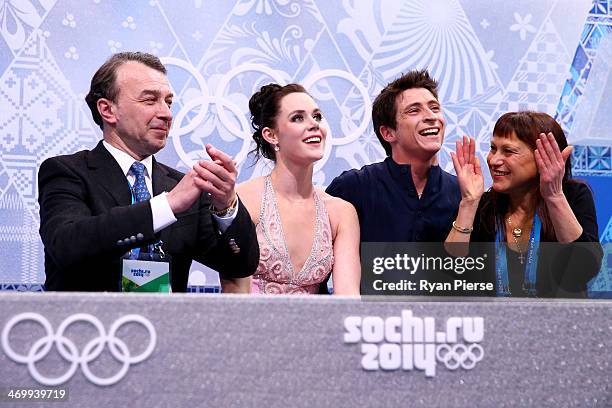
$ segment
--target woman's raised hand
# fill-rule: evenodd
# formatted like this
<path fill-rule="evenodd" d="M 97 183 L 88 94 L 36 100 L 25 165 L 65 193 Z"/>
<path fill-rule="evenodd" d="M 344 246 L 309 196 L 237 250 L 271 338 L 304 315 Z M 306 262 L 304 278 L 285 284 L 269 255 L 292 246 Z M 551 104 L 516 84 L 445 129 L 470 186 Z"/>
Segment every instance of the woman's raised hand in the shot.
<path fill-rule="evenodd" d="M 540 192 L 544 200 L 554 199 L 563 197 L 562 183 L 565 171 L 565 164 L 573 149 L 573 146 L 568 146 L 561 152 L 557 143 L 552 133 L 545 134 L 541 133 L 536 143 L 536 149 L 534 153 L 537 167 L 540 174 Z"/>
<path fill-rule="evenodd" d="M 476 143 L 474 139 L 464 136 L 462 140 L 456 141 L 456 153 L 451 151 L 451 156 L 457 176 L 462 198 L 462 200 L 478 202 L 484 192 L 484 180 L 479 160 L 475 153 L 476 147 Z"/>

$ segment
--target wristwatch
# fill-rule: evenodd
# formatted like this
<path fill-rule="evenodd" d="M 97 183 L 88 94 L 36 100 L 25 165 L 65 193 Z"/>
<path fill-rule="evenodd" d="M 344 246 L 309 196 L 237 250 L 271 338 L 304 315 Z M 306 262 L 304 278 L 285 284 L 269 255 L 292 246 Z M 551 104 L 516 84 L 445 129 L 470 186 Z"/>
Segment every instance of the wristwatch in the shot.
<path fill-rule="evenodd" d="M 222 210 L 217 210 L 212 203 L 210 204 L 209 209 L 213 215 L 215 215 L 219 217 L 225 217 L 233 215 L 233 211 L 236 209 L 237 199 L 237 195 L 235 195 L 233 200 L 229 207 L 226 208 Z"/>

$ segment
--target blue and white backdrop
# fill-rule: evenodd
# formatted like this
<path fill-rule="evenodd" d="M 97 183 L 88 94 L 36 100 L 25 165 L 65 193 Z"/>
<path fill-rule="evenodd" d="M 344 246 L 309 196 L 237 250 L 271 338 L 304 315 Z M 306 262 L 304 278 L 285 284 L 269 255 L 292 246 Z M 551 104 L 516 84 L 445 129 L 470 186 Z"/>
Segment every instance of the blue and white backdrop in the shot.
<path fill-rule="evenodd" d="M 210 142 L 233 155 L 240 165 L 240 181 L 269 170 L 266 162 L 253 163 L 247 153 L 252 149 L 247 100 L 256 88 L 271 81 L 304 83 L 322 107 L 331 130 L 324 157 L 316 166 L 315 183 L 325 186 L 343 170 L 381 160 L 385 156 L 371 128 L 371 102 L 385 84 L 408 69 L 427 67 L 441 83 L 440 95 L 449 125 L 440 164 L 449 171 L 452 167 L 448 153 L 457 137 L 467 134 L 479 140 L 479 154 L 486 154 L 493 122 L 508 110 L 533 109 L 551 113 L 562 123 L 576 149 L 573 157 L 575 174 L 588 181 L 594 189 L 602 242 L 612 241 L 612 201 L 607 197 L 612 173 L 612 104 L 606 95 L 612 94 L 612 1 L 602 0 L 313 0 L 133 0 L 0 0 L 0 288 L 38 290 L 44 279 L 43 249 L 38 235 L 37 168 L 46 157 L 92 148 L 101 137 L 83 99 L 94 71 L 111 53 L 129 50 L 145 50 L 163 58 L 175 93 L 174 124 L 167 147 L 158 155 L 158 159 L 183 171 L 203 156 L 203 145 Z M 602 274 L 590 284 L 593 295 L 612 290 L 612 281 L 606 253 Z"/>

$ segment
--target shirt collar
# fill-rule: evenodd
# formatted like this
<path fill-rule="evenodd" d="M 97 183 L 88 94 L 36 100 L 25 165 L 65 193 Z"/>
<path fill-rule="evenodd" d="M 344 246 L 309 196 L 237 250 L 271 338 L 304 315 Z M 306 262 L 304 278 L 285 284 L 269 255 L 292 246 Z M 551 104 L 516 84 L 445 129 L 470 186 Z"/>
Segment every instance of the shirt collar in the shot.
<path fill-rule="evenodd" d="M 414 189 L 414 184 L 411 173 L 411 168 L 410 164 L 397 164 L 389 155 L 385 160 L 392 177 L 400 183 L 404 183 L 408 180 L 410 187 Z M 441 172 L 439 165 L 432 165 L 429 171 L 426 189 L 431 189 L 431 193 L 436 193 L 439 191 Z"/>
<path fill-rule="evenodd" d="M 133 163 L 134 163 L 135 159 L 125 152 L 111 145 L 107 141 L 103 140 L 103 145 L 109 152 L 117 162 L 121 168 L 123 172 L 123 174 L 127 176 Z M 140 161 L 146 168 L 146 175 L 151 178 L 152 172 L 152 156 L 149 156 L 144 159 Z"/>

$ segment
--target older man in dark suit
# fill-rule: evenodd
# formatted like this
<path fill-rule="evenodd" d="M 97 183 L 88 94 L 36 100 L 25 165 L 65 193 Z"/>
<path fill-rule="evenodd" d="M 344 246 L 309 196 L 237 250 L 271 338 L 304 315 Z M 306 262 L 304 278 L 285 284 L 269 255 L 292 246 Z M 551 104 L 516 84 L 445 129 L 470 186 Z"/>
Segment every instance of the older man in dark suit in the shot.
<path fill-rule="evenodd" d="M 160 244 L 166 254 L 171 255 L 171 283 L 173 291 L 186 291 L 189 268 L 193 258 L 220 272 L 225 279 L 250 276 L 257 267 L 259 251 L 254 227 L 246 210 L 237 197 L 234 189 L 237 172 L 231 157 L 209 145 L 205 148 L 213 161 L 200 161 L 185 175 L 156 161 L 153 155 L 165 146 L 172 119 L 171 106 L 173 96 L 166 75 L 166 69 L 158 58 L 147 53 L 127 52 L 114 55 L 101 66 L 92 79 L 90 91 L 86 98 L 94 119 L 103 131 L 103 140 L 92 150 L 48 159 L 41 166 L 39 172 L 40 234 L 45 247 L 46 290 L 121 291 L 121 257 L 132 249 Z"/>

